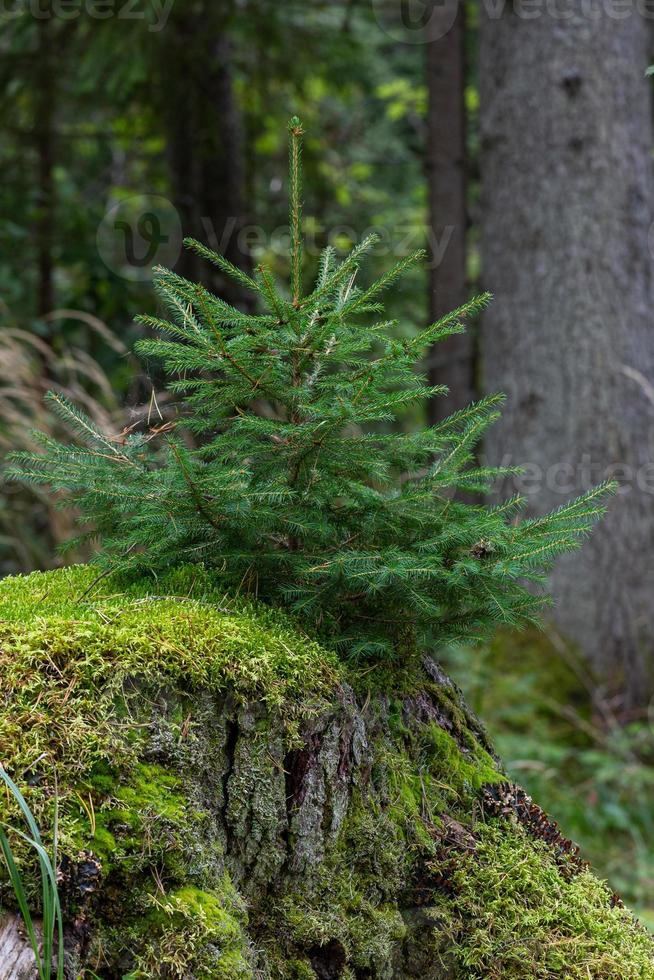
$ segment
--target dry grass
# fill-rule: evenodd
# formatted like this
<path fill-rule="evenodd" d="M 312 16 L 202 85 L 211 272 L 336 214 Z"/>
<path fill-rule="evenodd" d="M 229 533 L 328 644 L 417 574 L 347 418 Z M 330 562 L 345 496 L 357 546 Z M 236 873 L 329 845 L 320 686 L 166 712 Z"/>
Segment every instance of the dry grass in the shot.
<path fill-rule="evenodd" d="M 22 328 L 14 321 L 9 311 L 0 309 L 0 461 L 12 450 L 31 450 L 36 448 L 32 433 L 36 429 L 56 438 L 66 438 L 66 433 L 44 403 L 44 394 L 49 389 L 57 390 L 79 405 L 107 432 L 120 431 L 125 423 L 126 412 L 120 405 L 109 379 L 100 364 L 84 349 L 59 343 L 57 352 L 38 335 Z M 57 546 L 71 536 L 75 518 L 73 511 L 59 509 L 57 497 L 43 489 L 30 489 L 2 480 L 0 468 L 0 574 L 51 567 L 62 562 L 56 555 Z M 47 319 L 52 323 L 78 321 L 95 334 L 119 357 L 128 353 L 122 342 L 102 321 L 82 311 L 56 310 Z M 70 560 L 82 560 L 89 555 L 77 553 L 69 556 Z"/>

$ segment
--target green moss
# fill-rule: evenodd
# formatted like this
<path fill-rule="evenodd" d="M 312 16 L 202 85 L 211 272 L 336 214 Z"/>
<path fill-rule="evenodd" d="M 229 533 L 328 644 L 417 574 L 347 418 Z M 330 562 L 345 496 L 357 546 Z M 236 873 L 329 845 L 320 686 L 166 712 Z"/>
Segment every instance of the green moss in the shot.
<path fill-rule="evenodd" d="M 397 705 L 391 705 L 391 727 L 394 737 L 393 744 L 381 746 L 378 755 L 381 774 L 387 786 L 389 814 L 406 840 L 413 840 L 417 846 L 432 845 L 432 831 L 440 826 L 440 812 L 469 814 L 474 807 L 477 792 L 484 784 L 500 782 L 505 778 L 494 760 L 471 735 L 467 729 L 459 732 L 460 743 L 437 722 L 425 722 L 414 732 L 403 722 Z"/>
<path fill-rule="evenodd" d="M 287 616 L 262 605 L 226 597 L 209 574 L 197 567 L 177 569 L 165 576 L 120 586 L 110 578 L 100 580 L 89 566 L 75 566 L 57 571 L 7 578 L 0 582 L 0 634 L 5 644 L 26 659 L 33 655 L 33 665 L 48 656 L 56 669 L 58 659 L 75 660 L 80 678 L 117 682 L 128 673 L 184 678 L 187 683 L 220 689 L 228 685 L 249 694 L 258 690 L 270 704 L 290 696 L 318 692 L 332 685 L 341 671 L 336 658 L 300 631 Z"/>
<path fill-rule="evenodd" d="M 536 980 L 563 977 L 570 980 L 651 980 L 654 976 L 654 949 L 651 938 L 624 908 L 612 907 L 610 889 L 588 870 L 571 877 L 563 875 L 547 845 L 530 840 L 519 827 L 480 824 L 475 830 L 476 844 L 474 853 L 460 854 L 452 879 L 453 896 L 440 902 L 448 917 L 452 941 L 450 949 L 456 977 L 467 980 Z"/>
<path fill-rule="evenodd" d="M 185 852 L 184 840 L 201 821 L 203 815 L 190 807 L 181 787 L 179 777 L 159 765 L 136 763 L 123 773 L 111 772 L 107 767 L 100 773 L 93 773 L 87 784 L 94 791 L 89 794 L 86 818 L 79 822 L 75 838 L 79 848 L 90 848 L 102 862 L 105 877 L 118 868 L 123 874 L 137 870 L 144 864 L 143 843 L 148 841 L 147 862 L 157 858 L 162 872 L 174 873 Z"/>
<path fill-rule="evenodd" d="M 314 900 L 309 896 L 296 894 L 285 898 L 278 908 L 286 939 L 300 948 L 322 948 L 336 941 L 342 948 L 351 968 L 367 971 L 373 976 L 383 976 L 396 944 L 404 938 L 406 929 L 400 913 L 394 903 L 382 905 L 371 902 L 365 895 L 357 890 L 353 876 L 330 881 L 326 876 L 321 878 L 323 901 Z M 284 968 L 280 975 L 284 977 L 293 976 Z M 271 943 L 273 961 L 278 954 Z M 350 885 L 350 893 L 345 892 L 346 883 Z"/>
<path fill-rule="evenodd" d="M 179 822 L 183 821 L 185 815 L 186 799 L 180 792 L 180 778 L 157 765 L 138 763 L 132 771 L 129 784 L 116 787 L 115 798 L 120 805 L 121 819 L 133 820 L 135 814 L 153 811 L 159 818 Z"/>
<path fill-rule="evenodd" d="M 450 734 L 438 724 L 433 723 L 425 726 L 424 737 L 428 762 L 431 770 L 447 780 L 446 786 L 447 790 L 459 796 L 478 791 L 485 783 L 498 782 L 504 778 L 491 756 L 469 736 L 462 748 Z"/>
<path fill-rule="evenodd" d="M 243 906 L 228 876 L 224 874 L 220 891 L 209 891 L 190 886 L 183 887 L 164 895 L 158 893 L 148 896 L 152 909 L 137 925 L 122 931 L 118 929 L 103 935 L 103 942 L 124 949 L 129 946 L 138 950 L 134 967 L 129 976 L 134 980 L 156 976 L 183 978 L 192 976 L 198 980 L 251 980 L 254 975 L 250 961 L 248 941 L 245 932 L 247 917 Z"/>
<path fill-rule="evenodd" d="M 300 950 L 308 948 L 320 949 L 336 942 L 342 950 L 349 970 L 363 971 L 364 975 L 384 976 L 395 947 L 405 936 L 406 928 L 397 904 L 397 896 L 403 889 L 409 865 L 409 856 L 402 832 L 385 811 L 356 793 L 338 839 L 325 858 L 324 864 L 308 888 L 287 895 L 277 904 L 274 920 L 280 926 L 269 938 L 268 949 L 274 975 L 290 980 L 315 976 L 315 972 L 297 955 Z M 343 976 L 355 976 L 354 972 L 345 972 Z"/>
<path fill-rule="evenodd" d="M 223 880 L 224 890 L 220 899 L 216 894 L 189 886 L 185 886 L 168 895 L 168 901 L 173 910 L 173 915 L 179 914 L 186 918 L 202 918 L 211 934 L 227 944 L 242 939 L 242 924 L 247 920 L 243 911 L 237 918 L 233 912 L 237 905 L 237 894 L 226 875 Z M 230 910 L 226 909 L 224 903 L 225 896 L 229 899 Z"/>
<path fill-rule="evenodd" d="M 285 966 L 285 970 L 288 980 L 315 980 L 316 975 L 314 969 L 307 960 L 291 959 L 286 962 Z"/>
<path fill-rule="evenodd" d="M 83 843 L 92 848 L 93 852 L 100 860 L 102 864 L 103 870 L 110 869 L 111 865 L 112 859 L 119 851 L 120 846 L 118 841 L 112 832 L 105 826 L 101 823 L 97 823 L 92 831 L 88 827 L 84 827 L 84 831 L 80 836 L 80 850 Z"/>
<path fill-rule="evenodd" d="M 207 903 L 196 917 L 189 890 L 214 879 L 223 859 L 202 806 L 190 799 L 178 772 L 191 757 L 195 741 L 193 692 L 264 702 L 271 709 L 282 705 L 290 739 L 297 717 L 316 707 L 337 682 L 341 671 L 335 657 L 297 629 L 288 617 L 259 605 L 225 597 L 211 577 L 198 568 L 177 570 L 162 578 L 125 585 L 97 577 L 95 570 L 81 566 L 50 573 L 4 579 L 0 584 L 0 758 L 19 781 L 43 831 L 52 826 L 55 779 L 58 794 L 60 849 L 74 861 L 78 851 L 90 850 L 100 859 L 109 903 L 103 914 L 109 924 L 98 937 L 103 957 L 130 946 L 141 963 L 160 956 L 174 964 L 189 952 L 180 976 L 202 975 L 200 948 L 215 946 L 216 922 Z M 173 950 L 170 927 L 157 941 L 129 922 L 154 924 L 147 909 L 154 873 L 164 885 L 179 918 L 186 908 L 189 927 L 176 930 L 178 949 Z M 175 771 L 142 759 L 145 743 L 152 738 L 153 702 L 163 690 L 176 692 L 164 735 L 180 754 Z M 240 949 L 212 952 L 210 976 L 248 977 Z M 18 839 L 14 840 L 32 903 L 38 903 L 37 878 L 31 853 Z M 19 824 L 19 815 L 5 796 L 0 801 L 3 819 Z M 12 898 L 0 874 L 0 898 Z M 193 933 L 202 919 L 201 935 Z"/>
<path fill-rule="evenodd" d="M 299 631 L 288 618 L 262 606 L 228 599 L 200 568 L 177 570 L 162 578 L 119 587 L 112 579 L 97 580 L 97 572 L 86 565 L 0 580 L 0 704 L 0 755 L 6 768 L 18 777 L 29 771 L 31 784 L 25 788 L 27 799 L 42 827 L 52 824 L 55 774 L 58 788 L 63 849 L 80 843 L 80 832 L 95 819 L 87 812 L 103 797 L 117 799 L 124 810 L 136 809 L 139 801 L 166 808 L 172 803 L 166 792 L 156 796 L 163 774 L 151 781 L 135 771 L 140 745 L 140 728 L 133 720 L 134 704 L 148 685 L 231 694 L 243 700 L 263 700 L 271 707 L 283 705 L 290 731 L 295 715 L 308 710 L 336 684 L 341 672 L 335 657 Z M 104 854 L 111 846 L 106 822 L 99 819 Z M 11 820 L 18 812 L 3 800 L 3 814 Z"/>

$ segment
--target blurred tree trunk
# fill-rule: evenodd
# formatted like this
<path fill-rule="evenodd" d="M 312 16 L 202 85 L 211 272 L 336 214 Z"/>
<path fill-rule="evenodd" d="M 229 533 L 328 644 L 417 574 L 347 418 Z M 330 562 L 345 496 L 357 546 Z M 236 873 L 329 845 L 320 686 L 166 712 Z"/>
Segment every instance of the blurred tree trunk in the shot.
<path fill-rule="evenodd" d="M 464 94 L 465 82 L 465 26 L 464 7 L 461 0 L 442 0 L 439 4 L 434 3 L 433 18 L 441 18 L 444 26 L 454 23 L 445 34 L 427 42 L 428 131 L 426 165 L 429 201 L 430 244 L 429 299 L 428 309 L 431 323 L 463 303 L 466 297 L 466 120 Z M 450 391 L 449 399 L 437 398 L 430 402 L 430 421 L 436 421 L 471 402 L 474 396 L 474 344 L 472 335 L 466 332 L 434 347 L 429 360 L 429 377 L 432 384 L 448 384 Z M 430 24 L 438 36 L 437 22 L 432 18 Z"/>
<path fill-rule="evenodd" d="M 56 78 L 53 62 L 53 14 L 48 3 L 41 7 L 44 16 L 37 20 L 37 57 L 35 61 L 36 79 L 34 114 L 34 136 L 37 159 L 38 205 L 36 224 L 36 237 L 38 276 L 37 309 L 38 316 L 44 316 L 54 309 L 53 268 L 54 212 L 54 117 L 56 98 L 53 88 Z"/>
<path fill-rule="evenodd" d="M 240 113 L 234 95 L 232 54 L 229 17 L 231 5 L 220 0 L 204 0 L 198 4 L 181 1 L 175 4 L 167 29 L 162 31 L 161 70 L 164 121 L 175 205 L 180 213 L 184 234 L 196 238 L 225 255 L 240 268 L 250 268 L 250 259 L 241 233 L 246 221 L 245 182 L 245 161 Z M 185 250 L 177 266 L 181 274 L 204 281 L 213 288 L 218 288 L 231 302 L 242 303 L 247 299 L 235 284 Z"/>
<path fill-rule="evenodd" d="M 562 0 L 554 17 L 544 10 L 533 19 L 517 16 L 507 5 L 501 15 L 482 6 L 480 70 L 483 207 L 482 253 L 485 284 L 496 296 L 484 323 L 482 353 L 486 390 L 504 390 L 508 397 L 505 415 L 487 440 L 490 461 L 521 463 L 530 467 L 521 489 L 534 492 L 532 512 L 553 508 L 613 468 L 623 487 L 608 516 L 581 552 L 559 562 L 553 575 L 555 621 L 563 634 L 581 645 L 598 676 L 623 693 L 625 707 L 644 706 L 654 688 L 654 350 L 651 237 L 652 203 L 650 87 L 645 78 L 649 31 L 634 7 L 620 20 L 599 5 L 589 13 L 581 0 Z"/>

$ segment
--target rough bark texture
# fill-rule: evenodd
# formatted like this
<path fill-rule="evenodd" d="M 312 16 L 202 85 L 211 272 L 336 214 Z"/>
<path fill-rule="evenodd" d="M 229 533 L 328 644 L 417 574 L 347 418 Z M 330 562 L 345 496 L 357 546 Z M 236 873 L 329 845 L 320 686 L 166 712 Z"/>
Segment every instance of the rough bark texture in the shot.
<path fill-rule="evenodd" d="M 19 917 L 14 915 L 8 915 L 0 919 L 0 980 L 32 980 L 36 972 L 34 955 L 25 935 L 25 930 Z"/>
<path fill-rule="evenodd" d="M 428 135 L 426 161 L 429 202 L 431 245 L 429 285 L 429 314 L 431 323 L 461 305 L 466 299 L 466 129 L 464 96 L 465 82 L 464 43 L 465 30 L 464 7 L 460 0 L 449 0 L 440 4 L 438 13 L 446 23 L 453 23 L 452 7 L 459 8 L 453 25 L 447 33 L 427 44 Z M 430 405 L 430 416 L 434 422 L 472 402 L 474 395 L 474 343 L 470 332 L 449 338 L 432 350 L 429 361 L 430 384 L 447 384 L 450 390 L 449 399 L 435 398 Z"/>
<path fill-rule="evenodd" d="M 179 895 L 204 864 L 204 885 L 216 890 L 234 918 L 227 931 L 221 920 L 218 939 L 207 932 L 190 963 L 165 933 L 177 926 L 182 948 L 194 940 L 184 936 L 184 919 L 197 911 L 192 901 L 175 923 L 173 909 L 164 934 L 153 917 L 144 931 L 138 926 L 140 891 L 150 889 L 150 874 L 168 876 L 165 868 L 139 854 L 139 875 L 113 867 L 84 913 L 94 925 L 80 931 L 77 882 L 69 892 L 67 976 L 70 980 L 89 964 L 101 976 L 118 980 L 139 964 L 146 971 L 138 976 L 220 977 L 325 977 L 447 978 L 456 974 L 447 965 L 447 940 L 435 942 L 428 895 L 437 884 L 435 872 L 426 866 L 416 870 L 415 880 L 401 880 L 397 849 L 400 840 L 387 816 L 377 811 L 378 824 L 367 818 L 361 802 L 366 799 L 372 814 L 388 793 L 387 775 L 374 769 L 398 752 L 389 712 L 397 710 L 406 738 L 419 737 L 424 726 L 439 725 L 472 759 L 474 731 L 485 747 L 483 732 L 439 667 L 428 661 L 424 689 L 401 700 L 358 698 L 348 684 L 335 691 L 333 703 L 315 706 L 292 734 L 284 717 L 263 707 L 201 692 L 191 697 L 173 688 L 140 688 L 130 707 L 139 713 L 133 720 L 149 730 L 140 755 L 141 763 L 161 773 L 183 774 L 185 826 L 165 813 L 151 815 L 164 826 L 145 828 L 137 852 L 163 832 L 172 851 L 178 849 L 187 869 Z M 24 980 L 35 975 L 33 957 L 18 918 L 5 919 L 5 943 L 15 960 L 0 969 L 1 980 Z M 198 734 L 185 746 L 174 732 L 180 714 L 191 720 Z M 238 938 L 233 962 L 226 961 L 219 943 Z M 363 873 L 373 894 L 363 899 L 359 891 Z M 179 960 L 178 972 L 163 965 L 165 955 Z M 434 825 L 430 830 L 438 842 L 446 831 Z M 339 853 L 345 835 L 349 853 Z M 248 929 L 244 928 L 246 907 L 249 913 Z M 143 714 L 136 705 L 149 705 Z"/>
<path fill-rule="evenodd" d="M 171 598 L 93 586 L 93 572 L 79 569 L 0 583 L 0 740 L 5 761 L 23 788 L 45 832 L 57 771 L 61 838 L 60 889 L 66 916 L 66 976 L 240 980 L 408 980 L 521 980 L 562 976 L 577 980 L 653 980 L 653 943 L 580 861 L 574 849 L 531 801 L 506 781 L 480 724 L 466 707 L 461 694 L 430 657 L 394 670 L 345 671 L 330 654 L 274 614 L 218 604 L 197 570 L 157 585 L 171 589 Z M 27 856 L 18 850 L 32 903 L 38 893 Z M 5 966 L 4 980 L 23 980 L 30 972 Z M 2 797 L 0 815 L 9 825 L 19 819 Z M 11 891 L 0 873 L 0 901 L 11 908 Z M 18 942 L 14 919 L 7 931 L 12 949 Z"/>
<path fill-rule="evenodd" d="M 613 17 L 611 5 L 566 1 L 521 12 L 482 4 L 480 90 L 482 95 L 483 263 L 485 284 L 496 296 L 484 321 L 482 355 L 486 390 L 504 390 L 508 397 L 503 419 L 490 435 L 487 446 L 490 461 L 527 464 L 529 478 L 520 485 L 534 495 L 532 508 L 541 513 L 602 478 L 612 466 L 625 487 L 605 520 L 581 552 L 558 562 L 553 577 L 556 621 L 563 633 L 581 645 L 598 674 L 622 689 L 627 705 L 644 705 L 653 691 L 654 589 L 653 451 L 654 447 L 654 352 L 651 233 L 652 210 L 650 86 L 644 75 L 649 53 L 649 31 L 636 7 Z"/>

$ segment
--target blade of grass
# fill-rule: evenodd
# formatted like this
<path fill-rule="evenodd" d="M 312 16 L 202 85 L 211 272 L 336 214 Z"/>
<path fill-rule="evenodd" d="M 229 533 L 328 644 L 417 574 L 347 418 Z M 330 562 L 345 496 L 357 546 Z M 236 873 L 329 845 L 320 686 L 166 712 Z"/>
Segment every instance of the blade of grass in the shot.
<path fill-rule="evenodd" d="M 7 866 L 12 887 L 35 957 L 40 980 L 49 980 L 44 974 L 41 961 L 40 948 L 21 878 L 20 873 L 16 865 L 10 845 L 4 830 L 0 827 L 0 846 Z"/>
<path fill-rule="evenodd" d="M 20 808 L 32 835 L 33 843 L 43 846 L 38 826 L 30 809 L 20 790 L 2 766 L 0 766 L 0 778 L 5 782 Z M 43 959 L 46 963 L 51 962 L 52 952 L 52 937 L 46 927 L 46 921 L 49 911 L 49 894 L 47 870 L 40 855 L 39 860 L 42 885 L 43 931 Z M 23 836 L 20 831 L 15 831 Z M 51 975 L 48 970 L 47 976 Z"/>
<path fill-rule="evenodd" d="M 43 912 L 43 920 L 44 946 L 42 959 L 46 980 L 50 978 L 51 970 L 53 941 L 55 924 L 57 925 L 60 944 L 57 954 L 58 962 L 57 977 L 63 976 L 63 922 L 58 892 L 56 873 L 53 867 L 49 856 L 43 845 L 32 838 L 17 828 L 13 828 L 14 832 L 28 844 L 36 850 L 43 868 L 45 869 L 44 889 L 47 889 L 47 902 Z M 49 958 L 46 958 L 46 932 L 50 938 L 47 947 L 49 951 Z"/>
<path fill-rule="evenodd" d="M 0 778 L 4 781 L 20 808 L 32 836 L 14 827 L 14 832 L 37 852 L 42 883 L 42 906 L 43 928 L 42 949 L 40 953 L 21 878 L 5 833 L 0 843 L 8 866 L 13 889 L 33 947 L 41 980 L 50 980 L 54 947 L 54 935 L 56 926 L 58 939 L 57 962 L 57 979 L 63 980 L 64 972 L 63 954 L 64 948 L 63 921 L 57 886 L 56 872 L 58 852 L 58 798 L 57 785 L 55 780 L 55 807 L 53 837 L 53 861 L 45 849 L 37 823 L 27 803 L 18 787 L 0 765 Z"/>

